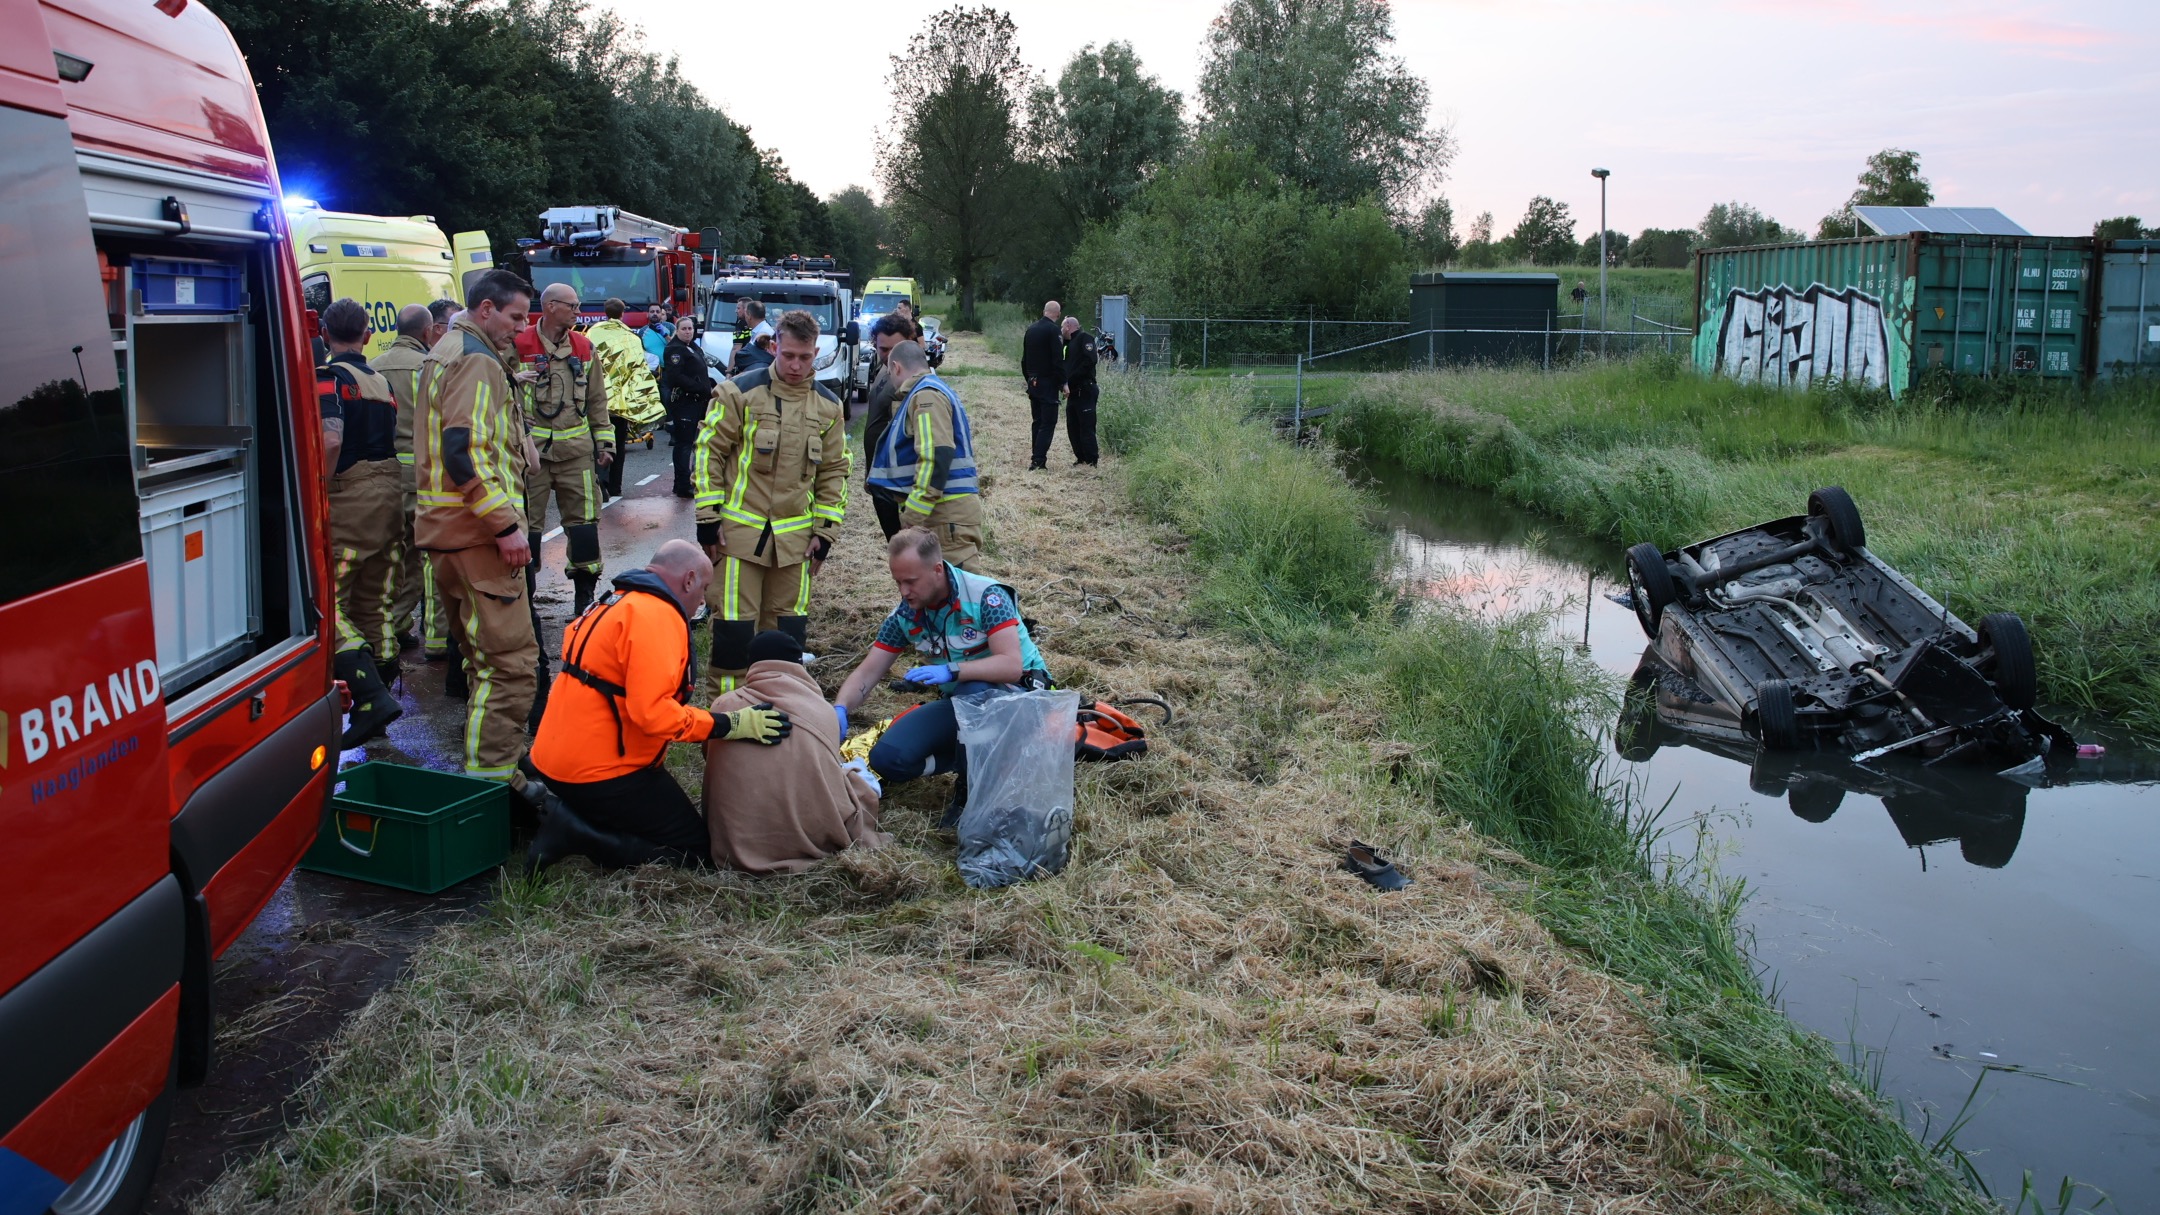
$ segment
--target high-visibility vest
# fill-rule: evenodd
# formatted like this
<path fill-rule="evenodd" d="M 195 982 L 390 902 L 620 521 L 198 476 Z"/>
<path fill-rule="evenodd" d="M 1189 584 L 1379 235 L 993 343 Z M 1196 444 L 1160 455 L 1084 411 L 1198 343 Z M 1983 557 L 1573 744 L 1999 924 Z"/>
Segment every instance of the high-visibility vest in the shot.
<path fill-rule="evenodd" d="M 941 663 L 958 663 L 988 656 L 989 630 L 983 629 L 986 597 L 1003 596 L 1003 605 L 1011 609 L 1019 635 L 1023 671 L 1047 674 L 1047 667 L 1020 612 L 1016 591 L 1008 584 L 961 569 L 947 562 L 945 568 L 950 594 L 946 603 L 926 613 L 919 613 L 903 602 L 893 612 L 915 650 Z"/>
<path fill-rule="evenodd" d="M 928 418 L 919 419 L 917 425 L 909 425 L 908 410 L 915 396 L 927 389 L 937 389 L 952 403 L 954 452 L 942 494 L 947 497 L 979 492 L 979 480 L 972 447 L 971 428 L 957 392 L 937 375 L 924 376 L 895 410 L 872 462 L 866 485 L 904 495 L 914 491 L 920 463 L 933 454 L 924 450 L 928 437 Z"/>

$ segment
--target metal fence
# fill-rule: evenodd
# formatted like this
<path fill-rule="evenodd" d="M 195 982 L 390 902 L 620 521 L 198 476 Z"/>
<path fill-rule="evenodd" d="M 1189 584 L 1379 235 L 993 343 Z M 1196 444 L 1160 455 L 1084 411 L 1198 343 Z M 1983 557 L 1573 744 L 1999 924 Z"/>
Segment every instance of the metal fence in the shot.
<path fill-rule="evenodd" d="M 1584 328 L 1573 315 L 1554 318 L 1556 323 L 1543 329 L 1452 327 L 1393 334 L 1350 345 L 1277 359 L 1247 358 L 1223 370 L 1250 393 L 1255 411 L 1269 414 L 1281 425 L 1301 428 L 1307 420 L 1327 415 L 1347 384 L 1370 374 L 1471 366 L 1533 366 L 1550 371 L 1608 358 L 1619 359 L 1654 352 L 1685 355 L 1693 334 L 1686 330 L 1633 315 L 1630 328 Z M 1139 343 L 1130 349 L 1148 352 L 1125 363 L 1130 370 L 1174 370 L 1165 341 L 1147 318 L 1129 318 L 1127 336 Z M 1499 348 L 1507 357 L 1460 357 L 1446 353 L 1467 347 L 1489 353 Z"/>
<path fill-rule="evenodd" d="M 1322 350 L 1356 344 L 1375 334 L 1407 331 L 1408 322 L 1331 319 L 1317 316 L 1276 317 L 1153 316 L 1129 315 L 1127 325 L 1137 355 L 1134 365 L 1151 369 L 1215 370 L 1292 365 L 1298 357 L 1308 357 Z"/>
<path fill-rule="evenodd" d="M 1247 372 L 1294 368 L 1320 359 L 1336 359 L 1344 370 L 1381 371 L 1426 366 L 1536 362 L 1547 368 L 1584 357 L 1627 357 L 1648 351 L 1684 352 L 1693 332 L 1661 307 L 1650 313 L 1630 309 L 1623 324 L 1599 328 L 1594 312 L 1478 315 L 1461 324 L 1412 332 L 1410 322 L 1301 317 L 1159 317 L 1129 312 L 1117 337 L 1122 360 L 1134 369 Z"/>

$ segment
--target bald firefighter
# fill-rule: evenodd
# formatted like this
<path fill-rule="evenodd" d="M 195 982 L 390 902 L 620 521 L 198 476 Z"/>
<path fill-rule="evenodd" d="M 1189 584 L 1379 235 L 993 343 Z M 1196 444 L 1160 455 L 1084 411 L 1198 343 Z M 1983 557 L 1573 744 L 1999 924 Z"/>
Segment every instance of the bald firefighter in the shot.
<path fill-rule="evenodd" d="M 325 421 L 338 420 L 342 435 L 328 487 L 331 552 L 336 601 L 337 673 L 352 695 L 352 708 L 339 744 L 348 750 L 383 734 L 403 711 L 379 672 L 377 658 L 387 648 L 387 661 L 394 664 L 396 652 L 389 612 L 401 527 L 402 486 L 395 449 L 396 403 L 387 380 L 369 365 L 361 353 L 371 333 L 366 310 L 352 298 L 339 298 L 325 309 L 319 321 L 328 357 L 317 373 L 320 415 Z"/>
<path fill-rule="evenodd" d="M 912 339 L 896 344 L 888 355 L 889 373 L 895 385 L 893 416 L 871 458 L 867 484 L 872 492 L 899 499 L 899 518 L 903 527 L 925 529 L 937 536 L 947 561 L 965 570 L 980 554 L 982 507 L 970 425 L 956 390 L 929 370 L 925 349 Z"/>
<path fill-rule="evenodd" d="M 714 697 L 733 690 L 750 664 L 750 643 L 757 632 L 776 628 L 805 643 L 812 579 L 828 554 L 844 517 L 851 464 L 842 403 L 814 380 L 819 324 L 811 314 L 798 310 L 780 316 L 773 362 L 719 384 L 698 434 L 693 477 L 699 542 L 717 566 L 709 596 L 713 633 L 705 691 Z"/>
<path fill-rule="evenodd" d="M 449 648 L 447 626 L 425 562 L 412 538 L 418 503 L 413 468 L 413 410 L 420 368 L 428 350 L 449 331 L 448 317 L 458 307 L 446 298 L 427 305 L 406 305 L 397 316 L 397 339 L 370 363 L 386 378 L 397 401 L 397 452 L 403 483 L 402 535 L 392 603 L 393 628 L 403 630 L 418 612 L 419 636 L 426 656 L 440 655 Z"/>
<path fill-rule="evenodd" d="M 525 568 L 531 556 L 522 504 L 531 454 L 521 410 L 499 349 L 524 325 L 530 310 L 531 286 L 516 274 L 497 269 L 477 278 L 468 290 L 466 311 L 424 359 L 416 408 L 415 457 L 418 503 L 415 540 L 427 554 L 471 682 L 464 742 L 466 775 L 506 782 L 532 803 L 545 792 L 517 769 L 525 749 L 524 724 L 535 694 L 538 651 L 526 590 Z"/>
<path fill-rule="evenodd" d="M 557 282 L 542 290 L 540 321 L 515 335 L 516 357 L 534 378 L 523 390 L 526 418 L 542 462 L 528 481 L 524 500 L 535 573 L 542 544 L 539 535 L 551 493 L 556 499 L 568 551 L 567 572 L 575 588 L 574 613 L 580 613 L 591 603 L 602 567 L 597 521 L 601 503 L 598 476 L 614 459 L 614 431 L 609 413 L 606 375 L 597 363 L 590 339 L 575 330 L 579 301 L 575 289 Z"/>
<path fill-rule="evenodd" d="M 722 739 L 777 745 L 793 731 L 790 717 L 770 703 L 747 704 L 731 712 L 710 712 L 689 703 L 694 680 L 689 615 L 703 598 L 714 571 L 711 561 L 686 539 L 663 543 L 646 567 L 615 576 L 613 592 L 566 626 L 561 671 L 534 740 L 531 763 L 546 778 L 549 794 L 527 859 L 533 868 L 545 867 L 567 855 L 583 854 L 610 868 L 659 861 L 688 867 L 710 861 L 707 821 L 665 766 L 668 744 Z"/>

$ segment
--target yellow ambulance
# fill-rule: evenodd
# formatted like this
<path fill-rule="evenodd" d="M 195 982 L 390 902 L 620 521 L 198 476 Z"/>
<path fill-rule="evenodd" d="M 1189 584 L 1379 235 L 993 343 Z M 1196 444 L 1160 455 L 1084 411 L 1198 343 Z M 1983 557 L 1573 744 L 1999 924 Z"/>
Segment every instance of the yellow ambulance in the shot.
<path fill-rule="evenodd" d="M 372 333 L 365 352 L 370 358 L 387 348 L 395 338 L 396 316 L 404 306 L 448 298 L 462 303 L 467 283 L 493 266 L 486 233 L 465 231 L 447 239 L 430 216 L 388 217 L 329 211 L 303 201 L 291 200 L 286 207 L 306 307 L 321 313 L 334 299 L 350 296 L 368 311 Z"/>

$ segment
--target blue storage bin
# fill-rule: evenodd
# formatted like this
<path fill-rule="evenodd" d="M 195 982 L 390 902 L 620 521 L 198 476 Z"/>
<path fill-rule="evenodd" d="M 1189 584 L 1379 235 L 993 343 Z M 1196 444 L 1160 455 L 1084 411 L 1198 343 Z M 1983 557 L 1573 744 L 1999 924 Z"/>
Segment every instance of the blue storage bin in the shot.
<path fill-rule="evenodd" d="M 144 312 L 151 314 L 201 314 L 238 312 L 241 306 L 243 268 L 236 264 L 138 256 L 132 260 L 134 286 L 140 295 Z"/>

